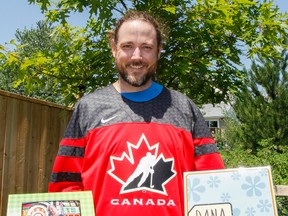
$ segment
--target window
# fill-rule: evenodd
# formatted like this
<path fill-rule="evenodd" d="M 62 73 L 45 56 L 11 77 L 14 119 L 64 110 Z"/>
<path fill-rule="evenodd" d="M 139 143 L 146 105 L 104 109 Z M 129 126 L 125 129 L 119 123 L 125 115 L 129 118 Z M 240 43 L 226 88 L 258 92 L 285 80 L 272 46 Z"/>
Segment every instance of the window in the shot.
<path fill-rule="evenodd" d="M 219 121 L 206 121 L 207 124 L 209 128 L 219 128 Z"/>
<path fill-rule="evenodd" d="M 215 137 L 216 134 L 221 136 L 221 130 L 219 122 L 219 120 L 209 120 L 211 121 L 206 121 L 207 125 L 208 126 L 213 137 Z"/>

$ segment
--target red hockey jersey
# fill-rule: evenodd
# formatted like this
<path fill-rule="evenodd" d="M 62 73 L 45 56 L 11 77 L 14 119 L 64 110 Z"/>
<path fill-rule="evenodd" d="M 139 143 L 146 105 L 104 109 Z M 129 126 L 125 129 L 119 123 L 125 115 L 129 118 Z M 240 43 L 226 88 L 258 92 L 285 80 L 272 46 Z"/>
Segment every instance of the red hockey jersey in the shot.
<path fill-rule="evenodd" d="M 188 171 L 224 168 L 223 162 L 208 128 L 199 110 L 189 98 L 178 92 L 164 88 L 156 98 L 143 102 L 134 102 L 123 97 L 117 92 L 112 85 L 98 90 L 82 98 L 76 106 L 59 148 L 49 186 L 49 192 L 64 191 L 91 190 L 93 194 L 96 216 L 124 215 L 129 216 L 135 215 L 144 216 L 153 215 L 162 216 L 184 216 L 183 172 Z"/>

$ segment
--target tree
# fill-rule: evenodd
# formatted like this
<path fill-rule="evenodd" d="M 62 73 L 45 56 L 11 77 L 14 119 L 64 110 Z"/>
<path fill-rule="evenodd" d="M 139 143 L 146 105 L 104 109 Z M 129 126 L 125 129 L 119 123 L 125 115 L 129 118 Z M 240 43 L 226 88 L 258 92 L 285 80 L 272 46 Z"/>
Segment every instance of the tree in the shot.
<path fill-rule="evenodd" d="M 0 73 L 0 89 L 8 91 L 13 92 L 13 89 L 12 85 L 13 81 L 15 78 L 15 74 L 12 72 L 8 70 L 2 69 L 2 71 Z M 3 65 L 6 59 L 6 56 L 2 53 L 0 53 L 0 65 Z M 0 51 L 5 51 L 5 47 L 4 46 L 0 46 Z"/>
<path fill-rule="evenodd" d="M 36 27 L 31 29 L 17 30 L 15 34 L 16 39 L 19 43 L 18 45 L 13 41 L 10 43 L 16 46 L 15 51 L 13 52 L 9 52 L 5 62 L 5 55 L 2 55 L 2 64 L 4 65 L 8 63 L 9 67 L 5 67 L 0 76 L 2 80 L 1 84 L 1 89 L 9 91 L 14 93 L 23 94 L 31 97 L 44 99 L 49 101 L 56 102 L 60 103 L 61 99 L 61 95 L 53 88 L 54 83 L 52 78 L 44 77 L 46 76 L 35 76 L 35 71 L 33 65 L 29 71 L 26 71 L 27 74 L 22 73 L 21 67 L 25 67 L 25 65 L 13 64 L 9 65 L 9 60 L 12 61 L 17 57 L 17 61 L 25 62 L 27 63 L 29 58 L 34 55 L 38 53 L 43 53 L 53 50 L 53 46 L 59 38 L 51 36 L 54 28 L 51 23 L 43 21 L 36 22 Z M 27 75 L 31 77 L 25 82 L 17 81 L 17 79 L 24 79 Z M 29 89 L 31 91 L 26 91 Z"/>
<path fill-rule="evenodd" d="M 65 0 L 57 1 L 56 5 L 52 5 L 52 1 L 44 0 L 29 0 L 30 3 L 39 3 L 43 12 L 46 12 L 47 17 L 54 22 L 60 21 L 63 25 L 56 30 L 66 38 L 65 42 L 49 53 L 39 53 L 23 61 L 16 58 L 12 63 L 20 65 L 21 73 L 26 75 L 24 80 L 20 75 L 19 82 L 26 82 L 33 77 L 28 74 L 33 62 L 33 68 L 38 71 L 33 78 L 40 76 L 54 77 L 55 85 L 60 88 L 63 95 L 73 102 L 76 98 L 70 96 L 77 93 L 75 89 L 78 85 L 86 86 L 86 93 L 115 80 L 117 73 L 113 67 L 113 63 L 107 42 L 106 34 L 117 17 L 128 9 L 145 10 L 160 18 L 165 23 L 166 37 L 164 48 L 156 78 L 161 83 L 171 88 L 177 89 L 186 94 L 198 104 L 208 103 L 215 103 L 228 100 L 230 92 L 235 92 L 242 82 L 242 75 L 238 68 L 241 67 L 240 56 L 244 54 L 251 57 L 255 54 L 263 52 L 269 55 L 276 55 L 275 46 L 279 48 L 283 47 L 281 36 L 287 34 L 287 15 L 281 14 L 271 2 L 262 2 L 242 0 L 226 1 L 198 0 L 197 3 L 184 0 L 180 1 L 126 1 L 101 1 Z M 73 12 L 81 12 L 88 9 L 91 16 L 84 29 L 71 28 L 66 22 L 66 18 Z"/>
<path fill-rule="evenodd" d="M 265 166 L 270 165 L 272 169 L 274 184 L 288 184 L 288 172 L 287 168 L 288 164 L 287 160 L 288 156 L 288 112 L 288 56 L 287 49 L 282 51 L 281 58 L 266 57 L 265 55 L 258 55 L 258 58 L 253 61 L 251 69 L 245 71 L 246 77 L 244 84 L 241 90 L 235 95 L 235 99 L 233 105 L 234 112 L 228 113 L 225 119 L 226 125 L 224 136 L 222 141 L 226 144 L 221 152 L 227 167 L 250 166 Z M 287 198 L 278 201 L 280 215 L 288 215 Z"/>
<path fill-rule="evenodd" d="M 250 149 L 254 152 L 262 149 L 267 141 L 272 151 L 273 150 L 282 153 L 288 149 L 288 127 L 287 123 L 288 119 L 288 69 L 287 65 L 288 61 L 288 55 L 286 49 L 282 54 L 282 58 L 267 58 L 259 54 L 259 58 L 253 62 L 250 70 L 246 71 L 247 77 L 245 84 L 241 91 L 237 94 L 234 107 L 237 118 L 241 123 L 241 131 L 239 131 L 243 143 L 247 143 L 245 147 Z"/>
<path fill-rule="evenodd" d="M 52 92 L 54 97 L 48 98 L 43 95 L 40 98 L 50 101 L 56 102 L 68 105 L 75 102 L 83 93 L 85 89 L 92 92 L 91 88 L 97 88 L 101 86 L 106 85 L 114 78 L 115 72 L 111 70 L 112 60 L 110 57 L 110 51 L 106 42 L 102 41 L 95 41 L 94 31 L 88 30 L 89 26 L 94 26 L 92 23 L 83 29 L 70 27 L 69 25 L 62 25 L 53 27 L 53 31 L 46 31 L 47 40 L 42 40 L 38 41 L 41 29 L 33 29 L 23 32 L 21 38 L 18 33 L 17 38 L 20 43 L 12 43 L 16 46 L 15 50 L 2 53 L 2 63 L 0 67 L 3 70 L 16 71 L 16 81 L 14 78 L 14 87 L 19 87 L 23 86 L 27 95 L 35 91 L 39 88 L 49 94 Z M 30 47 L 36 47 L 31 50 Z M 91 19 L 91 23 L 95 22 Z M 106 73 L 101 72 L 106 71 Z"/>

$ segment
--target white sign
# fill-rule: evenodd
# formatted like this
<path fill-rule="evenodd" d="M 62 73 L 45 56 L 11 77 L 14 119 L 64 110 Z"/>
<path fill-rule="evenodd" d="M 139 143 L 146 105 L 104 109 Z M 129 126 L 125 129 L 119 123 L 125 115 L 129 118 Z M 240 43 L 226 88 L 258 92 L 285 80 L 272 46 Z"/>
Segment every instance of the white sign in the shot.
<path fill-rule="evenodd" d="M 271 168 L 268 166 L 264 167 L 257 167 L 245 168 L 227 169 L 203 171 L 184 172 L 184 191 L 185 209 L 184 216 L 242 216 L 246 215 L 261 216 L 277 216 L 277 210 L 274 192 L 274 186 L 272 181 Z"/>
<path fill-rule="evenodd" d="M 230 203 L 219 203 L 217 204 L 199 205 L 195 205 L 191 210 L 188 215 L 189 216 L 232 216 L 232 207 Z"/>

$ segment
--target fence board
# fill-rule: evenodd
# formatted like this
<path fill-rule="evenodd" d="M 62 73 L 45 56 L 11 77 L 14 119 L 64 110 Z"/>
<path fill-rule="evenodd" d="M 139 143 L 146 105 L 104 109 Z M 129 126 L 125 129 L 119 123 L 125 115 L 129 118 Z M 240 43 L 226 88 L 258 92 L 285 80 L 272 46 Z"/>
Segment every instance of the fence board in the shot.
<path fill-rule="evenodd" d="M 71 114 L 71 110 L 55 104 L 10 93 L 0 90 L 0 180 L 0 215 L 6 215 L 7 202 L 9 194 L 47 192 L 47 187 L 55 157 L 57 153 L 59 142 L 69 121 Z"/>
<path fill-rule="evenodd" d="M 1 97 L 0 98 L 0 120 L 1 118 L 0 125 L 0 185 L 0 209 L 3 209 L 2 203 L 3 197 L 3 187 L 2 187 L 4 179 L 3 174 L 4 174 L 4 170 L 3 161 L 5 156 L 4 151 L 4 146 L 5 138 L 6 120 L 7 116 L 6 118 L 7 113 L 6 109 L 3 108 L 6 107 L 7 103 L 7 98 Z"/>

